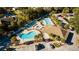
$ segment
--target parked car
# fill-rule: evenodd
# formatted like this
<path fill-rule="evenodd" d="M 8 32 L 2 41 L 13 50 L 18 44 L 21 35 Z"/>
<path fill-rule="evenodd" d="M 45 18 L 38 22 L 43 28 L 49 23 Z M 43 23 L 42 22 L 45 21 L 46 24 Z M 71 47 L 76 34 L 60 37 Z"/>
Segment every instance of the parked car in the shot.
<path fill-rule="evenodd" d="M 70 31 L 68 31 L 67 37 L 65 43 L 69 44 L 67 45 L 71 45 L 75 42 L 72 41 L 75 39 L 75 32 L 72 28 Z"/>
<path fill-rule="evenodd" d="M 39 45 L 35 45 L 36 49 L 37 50 L 41 50 L 45 48 L 46 47 L 42 44 L 37 44 Z"/>

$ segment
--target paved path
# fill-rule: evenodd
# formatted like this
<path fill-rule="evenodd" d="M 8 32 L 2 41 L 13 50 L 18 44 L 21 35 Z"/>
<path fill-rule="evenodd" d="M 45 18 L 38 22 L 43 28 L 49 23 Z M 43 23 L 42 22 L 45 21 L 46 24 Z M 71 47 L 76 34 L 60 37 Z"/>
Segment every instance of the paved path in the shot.
<path fill-rule="evenodd" d="M 74 45 L 69 45 L 65 44 L 65 45 L 58 48 L 52 49 L 49 44 L 50 43 L 40 42 L 45 45 L 45 48 L 39 51 L 79 51 L 79 47 L 78 47 Z M 31 44 L 33 45 L 26 45 L 15 50 L 18 51 L 36 51 L 35 48 L 35 44 Z"/>

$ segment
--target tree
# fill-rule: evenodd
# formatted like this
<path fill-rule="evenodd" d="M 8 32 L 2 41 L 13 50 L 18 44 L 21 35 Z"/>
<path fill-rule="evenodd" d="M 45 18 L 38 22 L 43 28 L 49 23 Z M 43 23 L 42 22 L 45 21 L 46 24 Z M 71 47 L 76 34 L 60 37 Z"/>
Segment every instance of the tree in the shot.
<path fill-rule="evenodd" d="M 67 7 L 65 7 L 62 12 L 62 15 L 64 16 L 68 15 L 66 14 L 69 13 L 69 8 Z"/>
<path fill-rule="evenodd" d="M 29 19 L 29 20 L 33 20 L 37 18 L 38 18 L 38 14 L 36 10 L 37 9 L 29 8 L 28 9 L 26 15 L 28 15 Z"/>
<path fill-rule="evenodd" d="M 79 8 L 74 8 L 73 10 L 74 16 L 73 17 L 75 18 L 71 18 L 70 21 L 70 25 L 75 28 L 76 32 L 79 33 Z"/>
<path fill-rule="evenodd" d="M 28 15 L 27 16 L 23 10 L 16 10 L 15 13 L 18 19 L 24 21 L 22 22 L 27 21 L 29 20 Z"/>
<path fill-rule="evenodd" d="M 54 10 L 52 10 L 50 14 L 51 15 L 53 15 L 57 12 Z"/>
<path fill-rule="evenodd" d="M 73 8 L 73 10 L 72 10 L 74 14 L 74 16 L 79 16 L 79 8 L 77 7 L 78 8 Z"/>
<path fill-rule="evenodd" d="M 75 17 L 77 18 L 71 18 L 70 20 L 70 24 L 72 28 L 73 26 L 78 34 L 79 32 L 79 17 Z"/>

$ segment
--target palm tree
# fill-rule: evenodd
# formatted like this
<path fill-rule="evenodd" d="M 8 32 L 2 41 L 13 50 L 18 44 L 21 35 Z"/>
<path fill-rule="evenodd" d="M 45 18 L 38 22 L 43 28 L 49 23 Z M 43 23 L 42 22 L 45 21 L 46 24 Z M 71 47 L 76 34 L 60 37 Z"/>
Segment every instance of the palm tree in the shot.
<path fill-rule="evenodd" d="M 64 29 L 69 29 L 69 24 L 66 24 L 64 27 Z"/>
<path fill-rule="evenodd" d="M 19 44 L 19 40 L 17 40 L 16 36 L 13 36 L 11 39 L 11 43 L 16 45 Z"/>
<path fill-rule="evenodd" d="M 56 40 L 56 35 L 55 35 L 51 33 L 50 35 L 53 42 L 54 41 Z"/>
<path fill-rule="evenodd" d="M 39 34 L 35 36 L 36 42 L 41 41 L 43 41 L 43 37 L 42 34 Z"/>
<path fill-rule="evenodd" d="M 69 11 L 69 8 L 67 7 L 65 7 L 62 12 L 62 15 L 65 16 L 66 16 Z"/>
<path fill-rule="evenodd" d="M 57 12 L 53 10 L 50 12 L 50 16 L 54 15 L 54 14 Z"/>
<path fill-rule="evenodd" d="M 61 40 L 60 36 L 57 36 L 57 40 L 60 41 L 61 41 Z"/>
<path fill-rule="evenodd" d="M 35 38 L 35 42 L 38 42 L 38 38 L 39 38 L 37 34 L 34 38 Z"/>
<path fill-rule="evenodd" d="M 69 21 L 71 26 L 75 28 L 76 32 L 79 33 L 79 8 L 74 8 L 73 10 L 74 16 L 73 17 L 75 18 L 71 18 L 70 21 Z"/>

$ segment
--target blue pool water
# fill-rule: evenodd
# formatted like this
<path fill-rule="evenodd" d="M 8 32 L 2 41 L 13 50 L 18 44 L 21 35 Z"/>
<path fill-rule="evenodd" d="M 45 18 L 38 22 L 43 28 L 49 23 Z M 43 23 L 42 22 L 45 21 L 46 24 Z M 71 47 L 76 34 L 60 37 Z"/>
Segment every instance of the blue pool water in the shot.
<path fill-rule="evenodd" d="M 35 35 L 39 34 L 38 33 L 34 31 L 31 31 L 31 32 L 24 34 L 20 34 L 19 37 L 24 40 L 28 39 L 31 40 L 29 39 L 34 39 Z"/>
<path fill-rule="evenodd" d="M 44 18 L 43 22 L 45 26 L 46 25 L 53 25 L 53 23 L 50 18 Z"/>

